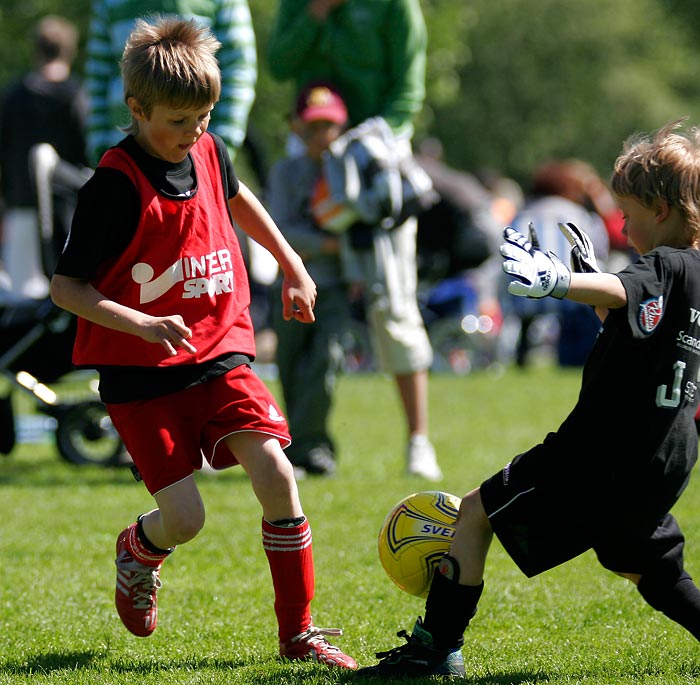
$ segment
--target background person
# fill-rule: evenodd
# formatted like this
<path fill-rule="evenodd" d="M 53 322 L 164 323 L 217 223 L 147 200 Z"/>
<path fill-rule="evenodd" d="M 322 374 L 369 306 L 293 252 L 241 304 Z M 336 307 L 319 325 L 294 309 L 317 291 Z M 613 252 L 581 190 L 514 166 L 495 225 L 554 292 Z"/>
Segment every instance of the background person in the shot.
<path fill-rule="evenodd" d="M 312 200 L 323 175 L 321 156 L 342 132 L 347 124 L 347 110 L 341 96 L 330 84 L 315 83 L 304 87 L 298 95 L 291 124 L 305 144 L 303 154 L 282 158 L 272 168 L 266 195 L 268 210 L 289 243 L 301 256 L 318 289 L 314 326 L 284 320 L 278 292 L 281 280 L 274 292 L 272 322 L 277 337 L 276 360 L 292 442 L 285 452 L 300 473 L 331 475 L 336 471 L 337 447 L 330 431 L 329 421 L 337 375 L 342 368 L 343 354 L 340 338 L 349 315 L 348 289 L 341 272 L 339 235 L 321 228 L 314 218 Z"/>
<path fill-rule="evenodd" d="M 568 263 L 571 248 L 557 224 L 572 222 L 587 234 L 592 242 L 598 262 L 604 269 L 609 252 L 608 233 L 603 219 L 592 204 L 589 192 L 593 176 L 604 189 L 603 182 L 589 165 L 579 159 L 555 159 L 541 163 L 534 169 L 526 202 L 512 220 L 512 226 L 522 233 L 527 234 L 530 221 L 535 225 L 542 249 L 551 251 Z M 513 355 L 517 366 L 524 368 L 531 362 L 531 353 L 535 345 L 532 336 L 536 319 L 550 314 L 557 324 L 554 332 L 557 363 L 562 366 L 582 366 L 599 332 L 600 322 L 591 307 L 577 302 L 550 298 L 538 299 L 516 297 L 506 292 L 507 279 L 500 275 L 504 315 L 514 318 L 520 326 Z"/>
<path fill-rule="evenodd" d="M 124 103 L 123 90 L 119 65 L 126 40 L 134 26 L 136 19 L 150 14 L 171 15 L 192 19 L 212 30 L 222 46 L 218 56 L 222 77 L 222 96 L 212 115 L 211 130 L 223 139 L 233 160 L 244 142 L 250 111 L 254 102 L 257 77 L 257 63 L 256 44 L 248 0 L 142 0 L 135 2 L 128 0 L 93 0 L 92 4 L 86 53 L 85 76 L 90 105 L 87 133 L 89 156 L 93 165 L 97 163 L 106 149 L 118 143 L 124 136 L 120 128 L 129 124 L 129 113 Z"/>
<path fill-rule="evenodd" d="M 383 117 L 399 138 L 399 144 L 410 148 L 414 117 L 421 110 L 425 96 L 425 75 L 427 32 L 419 0 L 390 0 L 382 4 L 369 0 L 281 0 L 269 40 L 267 54 L 270 73 L 279 80 L 293 80 L 298 91 L 307 83 L 321 80 L 333 83 L 343 96 L 349 115 L 349 125 L 354 127 L 373 117 Z M 433 359 L 433 353 L 417 303 L 416 220 L 412 217 L 390 231 L 377 227 L 351 233 L 341 256 L 349 279 L 362 286 L 367 312 L 367 318 L 379 367 L 395 379 L 407 425 L 406 468 L 409 473 L 437 481 L 443 477 L 429 435 L 428 396 L 428 375 Z"/>
<path fill-rule="evenodd" d="M 48 295 L 49 281 L 43 266 L 34 179 L 30 167 L 30 150 L 38 143 L 49 143 L 63 160 L 78 166 L 87 165 L 85 133 L 87 102 L 80 82 L 71 71 L 77 50 L 79 35 L 76 25 L 62 17 L 48 14 L 36 23 L 32 36 L 36 66 L 10 86 L 3 97 L 0 112 L 0 186 L 5 207 L 2 237 L 2 262 L 6 275 L 5 294 L 11 298 L 42 298 Z"/>

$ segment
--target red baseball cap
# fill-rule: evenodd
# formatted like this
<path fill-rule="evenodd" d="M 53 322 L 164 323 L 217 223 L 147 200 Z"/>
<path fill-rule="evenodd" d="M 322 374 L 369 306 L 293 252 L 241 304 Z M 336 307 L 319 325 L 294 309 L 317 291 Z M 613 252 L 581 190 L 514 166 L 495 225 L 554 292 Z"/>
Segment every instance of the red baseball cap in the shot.
<path fill-rule="evenodd" d="M 323 83 L 313 83 L 303 88 L 297 100 L 296 111 L 298 117 L 305 122 L 324 120 L 343 125 L 347 123 L 348 115 L 346 106 L 341 96 L 333 86 Z"/>

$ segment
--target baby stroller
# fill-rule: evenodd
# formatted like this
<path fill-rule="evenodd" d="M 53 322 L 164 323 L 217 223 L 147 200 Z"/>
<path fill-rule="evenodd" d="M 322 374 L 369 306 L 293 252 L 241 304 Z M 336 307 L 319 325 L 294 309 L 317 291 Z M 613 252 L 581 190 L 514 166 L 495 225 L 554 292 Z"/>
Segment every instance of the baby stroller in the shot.
<path fill-rule="evenodd" d="M 498 359 L 499 312 L 484 312 L 479 303 L 477 277 L 468 270 L 434 283 L 422 282 L 419 292 L 419 306 L 434 352 L 432 371 L 466 375 L 492 367 Z"/>
<path fill-rule="evenodd" d="M 72 372 L 71 355 L 75 331 L 75 316 L 58 309 L 47 296 L 43 299 L 9 299 L 0 305 L 0 373 L 9 383 L 10 392 L 0 399 L 0 453 L 9 454 L 14 448 L 17 440 L 16 423 L 12 391 L 18 389 L 29 394 L 39 413 L 49 418 L 54 430 L 55 443 L 61 457 L 73 464 L 117 465 L 131 462 L 125 449 L 93 387 L 83 379 L 50 387 Z M 62 161 L 50 145 L 42 144 L 32 149 L 30 161 L 37 190 L 41 255 L 45 273 L 52 273 L 70 222 L 75 195 L 92 173 L 90 169 L 79 169 Z"/>

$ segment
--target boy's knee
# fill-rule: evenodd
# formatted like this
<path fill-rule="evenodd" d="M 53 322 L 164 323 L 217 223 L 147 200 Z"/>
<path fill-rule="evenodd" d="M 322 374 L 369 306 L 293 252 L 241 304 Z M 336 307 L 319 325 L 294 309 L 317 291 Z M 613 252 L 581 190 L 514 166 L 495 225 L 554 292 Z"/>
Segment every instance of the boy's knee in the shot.
<path fill-rule="evenodd" d="M 205 520 L 205 516 L 203 508 L 197 510 L 179 513 L 167 519 L 163 519 L 163 526 L 168 536 L 174 540 L 174 545 L 183 544 L 193 539 L 200 532 L 204 525 Z"/>
<path fill-rule="evenodd" d="M 283 484 L 285 485 L 294 480 L 294 467 L 284 452 L 271 454 L 267 463 L 267 477 L 270 482 Z"/>
<path fill-rule="evenodd" d="M 477 488 L 467 494 L 462 498 L 457 518 L 456 524 L 458 528 L 478 528 L 483 529 L 490 528 L 490 524 L 481 499 L 480 490 Z"/>
<path fill-rule="evenodd" d="M 183 521 L 178 523 L 177 527 L 169 531 L 175 540 L 175 545 L 183 544 L 193 539 L 201 530 L 203 526 L 203 522 L 195 521 Z"/>

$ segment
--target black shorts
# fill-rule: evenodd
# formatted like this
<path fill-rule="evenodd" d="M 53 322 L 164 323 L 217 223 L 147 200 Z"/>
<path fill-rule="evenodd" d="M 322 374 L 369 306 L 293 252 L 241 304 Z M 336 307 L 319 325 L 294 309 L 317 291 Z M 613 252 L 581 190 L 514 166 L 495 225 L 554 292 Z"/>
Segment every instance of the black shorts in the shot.
<path fill-rule="evenodd" d="M 595 551 L 601 564 L 609 570 L 642 575 L 661 564 L 682 571 L 684 538 L 674 517 L 669 514 L 651 516 L 649 511 L 635 511 L 623 506 L 616 499 L 609 508 L 594 481 L 587 482 L 584 474 L 579 478 L 563 470 L 543 444 L 518 456 L 502 470 L 484 482 L 480 489 L 482 502 L 495 534 L 505 549 L 524 574 L 531 577 L 572 559 L 590 549 Z"/>

